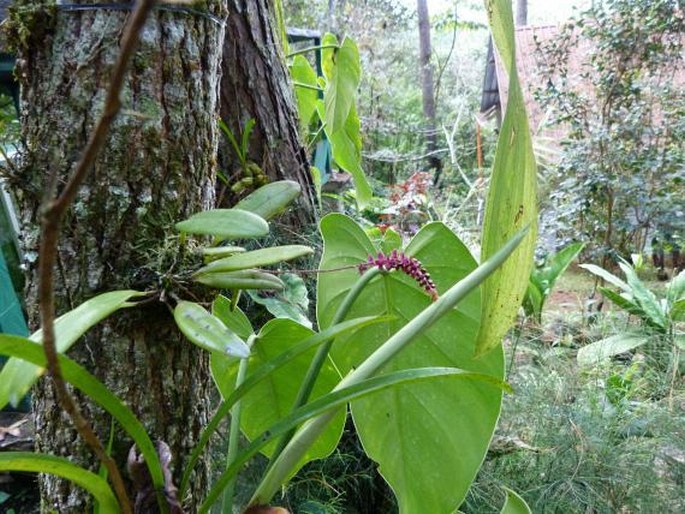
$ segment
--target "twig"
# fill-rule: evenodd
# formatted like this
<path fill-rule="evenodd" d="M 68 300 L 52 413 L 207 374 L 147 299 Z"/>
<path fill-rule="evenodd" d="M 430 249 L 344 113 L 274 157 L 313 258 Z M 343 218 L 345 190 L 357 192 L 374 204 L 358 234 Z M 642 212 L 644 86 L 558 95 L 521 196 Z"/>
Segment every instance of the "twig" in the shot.
<path fill-rule="evenodd" d="M 108 455 L 103 445 L 88 421 L 84 418 L 66 387 L 59 363 L 56 349 L 54 324 L 55 312 L 53 275 L 62 220 L 66 211 L 75 198 L 78 190 L 93 165 L 100 150 L 104 144 L 111 124 L 121 105 L 119 97 L 128 66 L 138 41 L 139 34 L 156 0 L 139 0 L 126 26 L 122 40 L 121 52 L 115 65 L 103 112 L 94 131 L 91 135 L 81 158 L 63 190 L 55 200 L 46 201 L 42 210 L 41 237 L 39 260 L 39 307 L 43 332 L 43 345 L 47 362 L 47 367 L 52 377 L 57 397 L 62 408 L 67 412 L 79 434 L 90 447 L 107 470 L 114 490 L 124 514 L 131 514 L 131 506 L 122 477 L 113 459 Z"/>

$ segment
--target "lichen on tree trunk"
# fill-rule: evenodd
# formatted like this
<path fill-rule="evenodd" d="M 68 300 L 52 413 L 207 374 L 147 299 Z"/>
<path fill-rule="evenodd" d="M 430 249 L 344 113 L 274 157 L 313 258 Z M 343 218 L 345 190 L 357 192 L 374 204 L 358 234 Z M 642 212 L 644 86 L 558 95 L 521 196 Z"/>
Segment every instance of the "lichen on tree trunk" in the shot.
<path fill-rule="evenodd" d="M 301 200 L 304 206 L 292 222 L 303 224 L 313 221 L 315 203 L 309 166 L 309 158 L 299 139 L 297 111 L 288 73 L 281 50 L 281 44 L 275 22 L 274 3 L 266 0 L 228 0 L 229 13 L 226 37 L 224 41 L 221 88 L 221 116 L 235 135 L 239 134 L 249 119 L 255 119 L 255 127 L 250 138 L 249 157 L 260 166 L 270 180 L 292 179 L 301 184 L 303 192 Z M 233 151 L 225 140 L 220 147 L 221 162 L 229 174 L 240 173 Z"/>
<path fill-rule="evenodd" d="M 122 95 L 123 109 L 114 123 L 107 144 L 64 221 L 59 248 L 56 290 L 58 314 L 99 293 L 119 288 L 156 289 L 162 285 L 164 275 L 179 270 L 178 245 L 173 235 L 173 223 L 194 212 L 213 207 L 217 141 L 218 86 L 224 25 L 200 12 L 156 11 L 146 25 Z M 111 69 L 116 59 L 126 12 L 105 8 L 83 11 L 58 10 L 39 39 L 29 37 L 21 43 L 17 72 L 22 85 L 22 121 L 25 146 L 21 151 L 20 170 L 13 180 L 24 225 L 23 242 L 28 260 L 37 255 L 39 206 L 52 176 L 58 191 L 78 158 L 101 111 Z M 187 457 L 208 417 L 211 382 L 207 354 L 193 346 L 178 333 L 167 305 L 155 303 L 122 312 L 91 330 L 68 354 L 85 365 L 133 409 L 155 439 L 165 440 L 172 449 L 174 474 L 177 481 Z M 56 403 L 50 380 L 45 378 L 33 391 L 38 451 L 67 456 L 94 469 L 97 465 Z M 91 510 L 90 497 L 70 483 L 50 477 L 41 478 L 42 510 L 81 514 Z M 191 513 L 207 488 L 208 466 L 204 464 L 198 467 L 185 505 Z M 111 420 L 81 397 L 83 412 L 92 419 L 103 441 L 107 440 Z M 33 329 L 37 327 L 35 267 L 30 266 L 27 297 Z M 118 428 L 114 451 L 115 459 L 123 465 L 131 443 Z M 209 11 L 223 17 L 226 5 L 209 1 Z"/>

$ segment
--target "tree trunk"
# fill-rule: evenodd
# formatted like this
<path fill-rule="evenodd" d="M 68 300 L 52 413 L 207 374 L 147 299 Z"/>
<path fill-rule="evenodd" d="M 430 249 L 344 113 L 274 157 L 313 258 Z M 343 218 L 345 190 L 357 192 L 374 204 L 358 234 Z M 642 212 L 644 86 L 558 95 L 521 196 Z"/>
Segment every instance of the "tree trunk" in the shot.
<path fill-rule="evenodd" d="M 297 210 L 299 223 L 312 222 L 315 204 L 308 156 L 299 139 L 297 111 L 275 24 L 274 2 L 266 0 L 229 0 L 229 15 L 223 51 L 221 90 L 221 117 L 236 136 L 242 133 L 243 128 L 250 118 L 256 121 L 249 142 L 249 158 L 260 166 L 270 181 L 285 179 L 296 180 L 302 187 L 304 209 Z M 220 146 L 220 161 L 225 172 L 235 179 L 240 177 L 241 170 L 233 148 L 224 140 Z"/>
<path fill-rule="evenodd" d="M 211 12 L 158 10 L 147 23 L 122 94 L 123 110 L 115 121 L 107 143 L 63 224 L 56 276 L 57 312 L 62 313 L 100 292 L 129 288 L 144 290 L 168 289 L 166 297 L 174 297 L 173 275 L 184 263 L 173 228 L 174 222 L 214 204 L 215 156 L 218 138 L 216 122 L 220 51 L 224 30 L 221 19 L 226 11 L 220 2 L 208 2 Z M 79 157 L 101 111 L 110 73 L 117 56 L 126 11 L 94 7 L 86 11 L 43 10 L 49 14 L 27 40 L 19 40 L 18 75 L 22 83 L 23 162 L 14 183 L 19 192 L 26 255 L 35 257 L 38 246 L 39 205 L 53 175 L 58 190 Z M 179 335 L 167 304 L 156 302 L 117 314 L 94 328 L 70 350 L 69 356 L 83 364 L 133 409 L 154 439 L 164 440 L 171 448 L 176 483 L 200 431 L 208 419 L 211 384 L 207 355 Z M 33 395 L 38 451 L 64 456 L 95 469 L 96 463 L 58 407 L 49 378 L 38 384 Z M 42 510 L 79 514 L 92 511 L 91 499 L 72 483 L 46 476 L 41 480 Z M 198 465 L 186 506 L 192 513 L 208 486 L 208 465 Z M 80 397 L 82 411 L 94 424 L 102 440 L 107 442 L 111 419 Z M 37 328 L 36 271 L 33 264 L 29 270 L 28 301 L 32 327 Z M 113 453 L 122 466 L 131 443 L 118 428 Z M 13 21 L 28 24 L 30 15 L 20 14 Z"/>
<path fill-rule="evenodd" d="M 517 0 L 516 21 L 516 26 L 526 26 L 528 17 L 528 0 Z"/>
<path fill-rule="evenodd" d="M 425 121 L 426 145 L 426 149 L 429 155 L 428 159 L 429 167 L 434 170 L 437 178 L 442 167 L 441 159 L 434 153 L 437 149 L 436 109 L 434 89 L 433 67 L 431 61 L 431 52 L 430 22 L 427 4 L 426 0 L 417 0 L 417 7 L 420 51 L 419 60 L 421 78 L 423 111 Z"/>

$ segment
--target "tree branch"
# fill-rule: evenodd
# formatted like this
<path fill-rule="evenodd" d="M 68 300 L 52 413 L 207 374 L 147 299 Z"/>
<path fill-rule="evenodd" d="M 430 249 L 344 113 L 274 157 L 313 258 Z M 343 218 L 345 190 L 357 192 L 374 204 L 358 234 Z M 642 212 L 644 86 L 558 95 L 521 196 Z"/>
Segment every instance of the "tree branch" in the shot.
<path fill-rule="evenodd" d="M 53 379 L 56 394 L 60 405 L 70 417 L 77 431 L 105 467 L 124 514 L 131 514 L 131 506 L 122 477 L 113 459 L 108 455 L 103 445 L 88 421 L 84 418 L 66 387 L 57 356 L 54 325 L 55 313 L 53 275 L 62 220 L 67 210 L 75 198 L 79 188 L 92 167 L 99 152 L 104 144 L 112 122 L 120 108 L 121 104 L 119 97 L 130 61 L 138 41 L 140 32 L 151 10 L 155 4 L 155 0 L 139 0 L 128 21 L 123 35 L 120 54 L 114 68 L 109 89 L 105 100 L 104 109 L 95 129 L 91 135 L 81 158 L 63 190 L 55 200 L 46 200 L 42 210 L 41 237 L 39 256 L 39 306 L 43 336 L 43 345 L 46 356 L 48 370 Z"/>

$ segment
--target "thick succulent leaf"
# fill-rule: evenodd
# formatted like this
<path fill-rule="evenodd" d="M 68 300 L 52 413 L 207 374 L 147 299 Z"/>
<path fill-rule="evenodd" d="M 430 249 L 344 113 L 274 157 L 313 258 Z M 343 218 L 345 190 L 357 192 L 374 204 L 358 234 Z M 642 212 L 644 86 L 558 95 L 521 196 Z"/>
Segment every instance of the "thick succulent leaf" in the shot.
<path fill-rule="evenodd" d="M 215 247 L 203 248 L 202 251 L 205 261 L 208 262 L 233 255 L 237 253 L 241 253 L 246 251 L 245 248 L 237 246 L 219 246 Z"/>
<path fill-rule="evenodd" d="M 267 377 L 242 398 L 241 429 L 250 440 L 257 438 L 267 429 L 291 412 L 303 376 L 305 375 L 316 349 L 311 350 L 297 357 Z M 253 343 L 247 376 L 261 365 L 277 357 L 314 334 L 312 330 L 288 319 L 275 319 L 269 321 L 262 329 Z M 301 465 L 308 461 L 326 456 L 335 449 L 342 433 L 345 419 L 345 412 L 341 411 L 319 439 L 310 449 Z M 214 354 L 211 361 L 213 375 L 223 397 L 227 398 L 233 391 L 235 387 L 237 368 L 230 360 Z M 312 400 L 331 391 L 341 378 L 331 363 L 326 362 L 313 389 Z M 270 456 L 275 446 L 275 441 L 262 450 L 265 455 Z"/>
<path fill-rule="evenodd" d="M 269 233 L 269 227 L 265 220 L 258 215 L 248 211 L 234 208 L 235 209 L 217 209 L 200 212 L 183 221 L 176 224 L 175 228 L 180 232 L 215 236 L 221 239 L 234 239 L 262 237 Z"/>
<path fill-rule="evenodd" d="M 531 514 L 531 510 L 530 508 L 522 497 L 512 490 L 504 487 L 504 489 L 507 495 L 505 502 L 500 514 Z"/>
<path fill-rule="evenodd" d="M 352 407 L 353 418 L 366 452 L 380 464 L 380 470 L 398 497 L 401 513 L 428 512 L 453 512 L 462 500 L 484 457 L 499 414 L 501 395 L 500 389 L 481 383 L 437 382 L 405 385 L 378 394 L 371 399 L 356 401 Z M 503 359 L 501 350 L 491 352 L 478 359 L 474 358 L 475 340 L 479 324 L 480 308 L 478 291 L 476 291 L 401 352 L 383 369 L 383 373 L 426 366 L 447 366 L 487 374 L 499 379 L 503 376 Z M 386 340 L 429 304 L 431 299 L 412 278 L 393 272 L 379 277 L 366 286 L 347 316 L 389 315 L 393 319 L 385 324 L 363 328 L 353 337 L 338 337 L 332 350 L 335 363 L 343 374 L 357 366 Z M 432 223 L 421 229 L 405 251 L 420 260 L 429 272 L 439 291 L 443 292 L 474 269 L 476 264 L 467 249 L 447 227 L 440 223 Z M 321 220 L 324 248 L 321 269 L 328 269 L 357 264 L 378 251 L 361 228 L 355 222 L 339 214 L 330 214 Z M 322 328 L 329 326 L 340 302 L 359 277 L 357 270 L 352 269 L 333 273 L 322 273 L 319 278 L 317 311 L 319 324 Z"/>
<path fill-rule="evenodd" d="M 174 311 L 174 319 L 181 332 L 192 342 L 203 349 L 232 357 L 247 358 L 250 353 L 248 346 L 217 317 L 210 313 L 197 303 L 185 301 L 179 301 Z"/>
<path fill-rule="evenodd" d="M 274 246 L 232 255 L 212 262 L 197 271 L 198 274 L 235 271 L 245 269 L 261 267 L 288 261 L 301 257 L 313 254 L 313 248 L 302 245 L 286 245 L 284 246 Z"/>
<path fill-rule="evenodd" d="M 58 352 L 64 353 L 84 334 L 92 327 L 117 310 L 135 305 L 132 299 L 142 297 L 146 293 L 130 290 L 123 290 L 104 293 L 88 300 L 72 310 L 57 318 L 54 325 L 55 331 L 56 348 Z M 9 402 L 15 407 L 26 394 L 30 388 L 44 372 L 44 368 L 36 366 L 20 359 L 9 359 L 0 372 L 0 410 Z M 31 341 L 42 343 L 42 329 L 29 336 Z"/>
<path fill-rule="evenodd" d="M 231 290 L 254 289 L 281 290 L 284 286 L 281 280 L 277 277 L 271 274 L 258 270 L 248 269 L 228 272 L 220 272 L 204 273 L 195 275 L 193 279 L 198 282 L 214 288 Z"/>
<path fill-rule="evenodd" d="M 243 210 L 255 214 L 265 220 L 269 220 L 284 211 L 299 195 L 301 191 L 300 185 L 297 182 L 289 180 L 272 182 L 261 187 L 251 193 L 235 205 L 235 209 Z"/>
<path fill-rule="evenodd" d="M 113 492 L 105 479 L 72 463 L 67 459 L 50 455 L 28 452 L 8 452 L 0 454 L 0 471 L 8 471 L 42 473 L 54 475 L 64 478 L 89 492 L 97 500 L 101 514 L 116 514 L 120 512 L 119 505 Z"/>
<path fill-rule="evenodd" d="M 494 41 L 509 77 L 509 91 L 506 109 L 496 149 L 495 158 L 486 204 L 482 241 L 481 260 L 485 261 L 495 254 L 509 239 L 525 227 L 531 227 L 526 238 L 509 258 L 483 285 L 482 321 L 476 347 L 477 354 L 483 354 L 500 346 L 503 337 L 512 323 L 523 300 L 533 263 L 537 221 L 536 182 L 536 165 L 523 94 L 518 80 L 514 56 L 514 31 L 511 0 L 487 0 L 486 5 Z"/>
<path fill-rule="evenodd" d="M 316 109 L 316 103 L 318 98 L 317 83 L 317 75 L 308 60 L 303 55 L 296 55 L 293 59 L 290 69 L 291 77 L 295 83 L 294 86 L 301 126 L 304 131 L 307 128 Z"/>
<path fill-rule="evenodd" d="M 324 98 L 326 114 L 324 119 L 330 133 L 335 133 L 343 130 L 349 116 L 350 111 L 354 104 L 361 76 L 361 70 L 358 50 L 355 42 L 346 36 L 332 58 L 334 65 L 324 93 Z"/>
<path fill-rule="evenodd" d="M 577 357 L 578 364 L 589 366 L 601 363 L 616 355 L 630 351 L 646 343 L 649 340 L 643 335 L 619 334 L 590 344 L 581 348 L 578 352 Z"/>
<path fill-rule="evenodd" d="M 274 293 L 270 292 L 248 291 L 249 296 L 257 303 L 263 305 L 271 314 L 277 318 L 287 318 L 297 322 L 311 329 L 312 324 L 307 315 L 309 304 L 309 299 L 307 289 L 303 279 L 294 274 L 287 273 L 280 276 L 286 287 L 281 291 Z"/>

